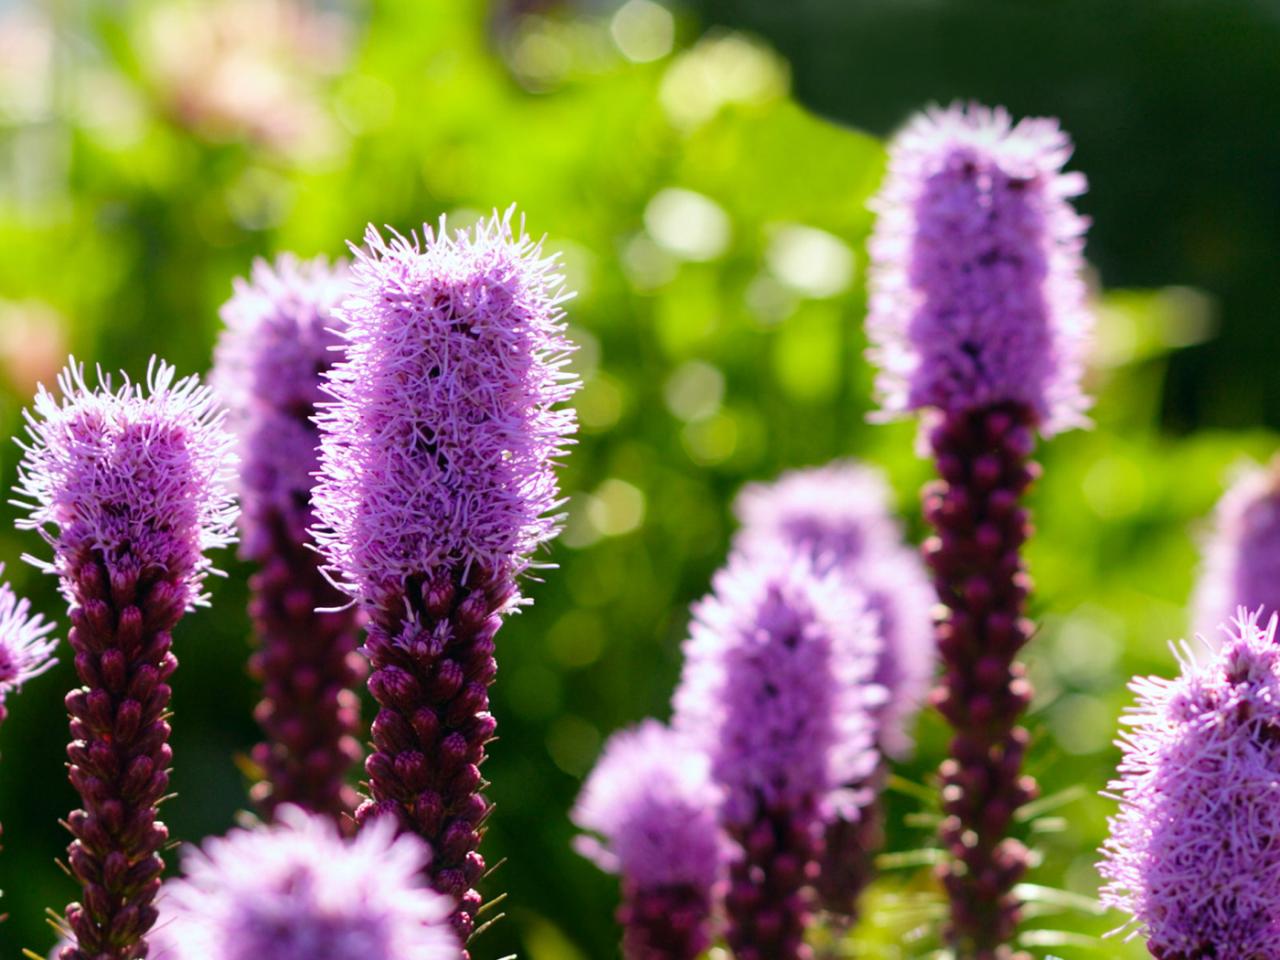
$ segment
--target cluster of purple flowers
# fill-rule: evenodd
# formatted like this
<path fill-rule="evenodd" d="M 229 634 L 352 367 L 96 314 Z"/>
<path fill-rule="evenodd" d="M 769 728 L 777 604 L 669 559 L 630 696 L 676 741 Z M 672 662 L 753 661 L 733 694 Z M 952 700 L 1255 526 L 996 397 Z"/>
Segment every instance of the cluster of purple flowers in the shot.
<path fill-rule="evenodd" d="M 67 694 L 69 780 L 79 796 L 66 863 L 82 894 L 63 913 L 58 960 L 465 960 L 484 902 L 485 758 L 497 724 L 489 709 L 497 634 L 562 518 L 556 469 L 576 430 L 561 276 L 509 212 L 451 234 L 445 222 L 409 238 L 369 229 L 350 266 L 282 258 L 235 285 L 210 387 L 155 361 L 144 383 L 89 382 L 75 360 L 29 410 L 16 500 L 53 553 L 32 563 L 60 579 L 78 685 Z M 881 793 L 893 764 L 911 750 L 913 715 L 927 699 L 953 729 L 940 772 L 939 882 L 950 904 L 941 939 L 954 957 L 1013 960 L 1029 851 L 1014 833 L 1037 784 L 1021 769 L 1031 736 L 1019 725 L 1032 693 L 1018 655 L 1032 635 L 1023 547 L 1031 528 L 1021 497 L 1036 478 L 1035 440 L 1084 423 L 1083 355 L 1091 323 L 1081 273 L 1085 222 L 1071 207 L 1085 180 L 1063 170 L 1072 147 L 1057 124 L 975 107 L 929 111 L 894 142 L 871 250 L 870 356 L 880 365 L 881 416 L 919 412 L 938 477 L 924 491 L 924 518 L 933 529 L 919 553 L 908 545 L 879 472 L 848 460 L 745 488 L 736 504 L 741 527 L 707 597 L 695 604 L 669 725 L 649 719 L 610 738 L 572 813 L 579 851 L 621 880 L 622 949 L 628 960 L 695 960 L 721 938 L 737 960 L 809 960 L 809 931 L 820 915 L 839 931 L 853 922 L 884 836 Z M 1200 660 L 1186 651 L 1178 680 L 1137 679 L 1102 866 L 1104 901 L 1123 910 L 1160 960 L 1280 958 L 1280 649 L 1275 642 L 1280 576 L 1280 486 L 1276 467 L 1247 471 L 1221 502 L 1195 606 L 1206 628 L 1239 609 L 1234 628 Z M 173 633 L 186 614 L 208 602 L 209 552 L 236 540 L 255 572 L 250 611 L 259 645 L 250 668 L 263 684 L 253 797 L 266 821 L 185 851 L 181 877 L 163 881 L 169 834 L 158 813 L 169 787 Z M 53 627 L 0 584 L 0 722 L 8 695 L 53 666 Z M 365 757 L 356 690 L 366 666 L 376 708 Z M 348 769 L 363 757 L 367 796 L 349 787 Z"/>

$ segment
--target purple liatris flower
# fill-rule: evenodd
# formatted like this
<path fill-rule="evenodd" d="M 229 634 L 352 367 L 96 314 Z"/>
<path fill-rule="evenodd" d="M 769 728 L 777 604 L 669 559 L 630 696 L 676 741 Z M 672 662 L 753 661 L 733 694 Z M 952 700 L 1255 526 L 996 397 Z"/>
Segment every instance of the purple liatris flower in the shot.
<path fill-rule="evenodd" d="M 353 688 L 365 671 L 357 653 L 356 613 L 319 570 L 320 556 L 309 545 L 312 524 L 311 493 L 318 461 L 319 433 L 312 420 L 321 397 L 322 375 L 339 356 L 336 307 L 348 289 L 345 266 L 330 267 L 323 259 L 303 263 L 286 254 L 273 265 L 258 260 L 249 282 L 237 280 L 233 298 L 221 309 L 225 327 L 218 344 L 211 383 L 230 410 L 229 424 L 239 444 L 242 555 L 260 565 L 251 582 L 250 610 L 261 645 L 250 664 L 263 686 L 263 698 L 255 713 L 267 737 L 251 755 L 266 778 L 254 788 L 254 798 L 267 816 L 287 802 L 337 817 L 354 809 L 355 794 L 345 783 L 346 772 L 360 755 L 358 700 Z"/>
<path fill-rule="evenodd" d="M 1193 605 L 1194 627 L 1212 642 L 1217 639 L 1217 625 L 1241 605 L 1252 610 L 1263 606 L 1268 613 L 1280 610 L 1280 458 L 1267 467 L 1252 467 L 1242 471 L 1219 502 L 1214 516 L 1212 533 L 1205 546 L 1202 572 L 1196 588 Z"/>
<path fill-rule="evenodd" d="M 601 837 L 580 836 L 576 847 L 606 871 L 621 874 L 624 898 L 618 914 L 624 930 L 623 952 L 628 960 L 695 960 L 711 945 L 710 917 L 729 848 L 717 822 L 721 793 L 711 777 L 708 758 L 685 738 L 652 719 L 611 737 L 597 766 L 586 782 L 572 815 L 576 825 Z"/>
<path fill-rule="evenodd" d="M 182 877 L 164 885 L 160 898 L 161 915 L 150 960 L 458 960 L 463 954 L 449 923 L 450 902 L 427 886 L 421 874 L 431 852 L 413 836 L 396 837 L 392 821 L 377 823 L 350 840 L 342 839 L 332 819 L 286 805 L 277 811 L 277 824 L 233 831 L 184 853 Z"/>
<path fill-rule="evenodd" d="M 1280 651 L 1275 639 L 1276 617 L 1260 627 L 1257 614 L 1241 610 L 1225 642 L 1199 662 L 1187 651 L 1180 676 L 1171 681 L 1153 677 L 1135 679 L 1131 685 L 1138 702 L 1129 711 L 1119 743 L 1123 751 L 1117 779 L 1109 785 L 1109 793 L 1120 801 L 1120 811 L 1110 819 L 1110 835 L 1102 850 L 1103 902 L 1131 914 L 1132 935 L 1143 934 L 1152 955 L 1163 960 L 1197 960 L 1208 957 L 1274 960 L 1280 957 L 1280 808 Z"/>
<path fill-rule="evenodd" d="M 44 622 L 40 615 L 31 613 L 28 600 L 17 597 L 7 583 L 0 583 L 0 724 L 7 716 L 5 702 L 8 695 L 20 689 L 25 682 L 47 671 L 58 662 L 51 657 L 58 643 L 47 636 L 56 628 L 54 624 Z M 0 564 L 0 574 L 4 565 Z"/>
<path fill-rule="evenodd" d="M 837 571 L 848 589 L 860 592 L 877 621 L 881 645 L 873 680 L 887 690 L 887 698 L 877 714 L 877 741 L 883 755 L 900 757 L 912 744 L 906 728 L 925 698 L 936 661 L 930 610 L 937 600 L 917 553 L 905 544 L 901 527 L 890 512 L 890 492 L 881 472 L 850 460 L 784 474 L 774 484 L 750 484 L 739 496 L 735 508 L 743 524 L 734 544 L 740 551 L 759 556 L 792 549 L 806 554 L 821 571 Z M 859 895 L 871 878 L 873 857 L 883 841 L 883 814 L 877 797 L 888 772 L 883 758 L 867 782 L 848 786 L 865 789 L 870 799 L 854 819 L 838 817 L 827 827 L 821 873 L 816 887 L 824 910 L 852 921 Z"/>
<path fill-rule="evenodd" d="M 372 797 L 358 812 L 360 822 L 385 814 L 431 842 L 433 884 L 459 902 L 455 920 L 461 939 L 468 939 L 481 898 L 475 887 L 485 868 L 477 848 L 489 807 L 482 795 L 481 763 L 495 728 L 487 692 L 496 672 L 494 638 L 503 617 L 520 603 L 517 576 L 530 565 L 532 552 L 557 532 L 558 491 L 554 467 L 576 425 L 572 411 L 561 407 L 576 385 L 565 366 L 571 347 L 565 336 L 560 279 L 538 244 L 513 230 L 510 214 L 479 223 L 471 233 L 424 230 L 423 242 L 396 237 L 387 242 L 372 228 L 353 268 L 354 292 L 341 309 L 348 355 L 327 376 L 333 402 L 321 406 L 321 470 L 314 497 L 318 537 L 335 581 L 357 599 L 370 620 L 364 649 L 373 667 L 368 685 L 380 708 L 372 728 L 374 751 L 366 763 Z"/>
<path fill-rule="evenodd" d="M 797 960 L 811 956 L 802 939 L 810 913 L 825 823 L 840 812 L 851 816 L 866 800 L 848 790 L 847 784 L 863 783 L 876 767 L 874 712 L 883 698 L 883 690 L 870 682 L 879 650 L 875 624 L 858 593 L 846 589 L 836 573 L 819 574 L 804 556 L 786 553 L 770 558 L 735 556 L 715 578 L 713 594 L 696 605 L 690 638 L 685 647 L 685 669 L 675 697 L 675 727 L 709 755 L 713 777 L 725 790 L 720 819 L 743 852 L 733 864 L 726 901 L 729 943 L 738 960 Z"/>
<path fill-rule="evenodd" d="M 1090 323 L 1081 276 L 1084 223 L 1068 202 L 1085 189 L 1082 175 L 1061 171 L 1072 147 L 1054 120 L 1024 120 L 1015 126 L 1005 112 L 975 106 L 933 111 L 915 119 L 892 145 L 887 180 L 875 204 L 879 217 L 871 245 L 870 356 L 880 364 L 879 389 L 883 414 L 926 411 L 929 443 L 941 479 L 925 490 L 925 516 L 938 532 L 923 548 L 943 610 L 936 627 L 937 649 L 946 669 L 933 700 L 956 732 L 941 772 L 944 818 L 940 834 L 950 856 L 941 869 L 952 907 L 944 938 L 958 956 L 1009 956 L 1020 908 L 1012 889 L 1028 867 L 1025 847 L 1007 836 L 1015 811 L 1035 794 L 1035 782 L 1019 773 L 1029 737 L 1017 723 L 1032 694 L 1016 656 L 1033 631 L 1022 615 L 1030 585 L 1020 553 L 1030 527 L 1019 500 L 1039 470 L 1030 460 L 1036 432 L 1047 435 L 1085 422 L 1080 376 Z"/>
<path fill-rule="evenodd" d="M 1079 385 L 1091 324 L 1082 277 L 1083 237 L 1087 222 L 1075 212 L 1069 200 L 1085 191 L 1084 176 L 1061 171 L 1072 150 L 1070 140 L 1053 119 L 1026 119 L 1015 125 L 1005 111 L 975 106 L 933 110 L 916 117 L 892 143 L 887 178 L 873 206 L 879 215 L 871 244 L 871 302 L 866 324 L 884 413 L 931 409 L 954 414 L 1008 403 L 1028 408 L 1045 435 L 1081 425 L 1088 402 Z"/>
<path fill-rule="evenodd" d="M 146 935 L 156 917 L 153 901 L 164 865 L 160 856 L 169 836 L 156 811 L 167 790 L 172 753 L 168 744 L 169 679 L 178 664 L 171 650 L 171 632 L 186 610 L 204 601 L 200 587 L 211 566 L 205 551 L 231 543 L 237 511 L 228 487 L 232 441 L 211 393 L 194 378 L 176 380 L 172 367 L 152 363 L 146 388 L 126 381 L 116 389 L 107 381 L 92 390 L 74 361 L 59 378 L 60 400 L 42 387 L 27 418 L 30 441 L 24 448 L 18 490 L 30 515 L 18 525 L 39 530 L 53 547 L 53 563 L 33 562 L 57 574 L 71 608 L 69 640 L 81 685 L 65 698 L 70 717 L 69 776 L 83 803 L 66 821 L 75 838 L 68 850 L 68 866 L 83 888 L 82 900 L 67 907 L 66 922 L 77 946 L 64 949 L 61 960 L 135 960 L 146 955 Z"/>

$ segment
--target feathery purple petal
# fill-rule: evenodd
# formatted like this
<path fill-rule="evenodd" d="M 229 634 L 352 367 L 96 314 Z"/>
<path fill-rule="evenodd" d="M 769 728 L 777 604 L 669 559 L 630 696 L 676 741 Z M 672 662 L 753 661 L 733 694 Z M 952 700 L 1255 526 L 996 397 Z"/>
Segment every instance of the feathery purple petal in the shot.
<path fill-rule="evenodd" d="M 891 145 L 888 177 L 873 206 L 879 216 L 871 242 L 870 307 L 867 322 L 871 358 L 880 370 L 876 386 L 886 415 L 931 408 L 957 414 L 1005 402 L 1028 405 L 1035 413 L 1046 435 L 1082 425 L 1088 403 L 1080 387 L 1084 351 L 1092 324 L 1082 277 L 1085 222 L 1069 202 L 1086 189 L 1082 174 L 1062 172 L 1073 147 L 1054 119 L 1024 119 L 1015 125 L 1005 110 L 958 105 L 917 115 Z"/>
<path fill-rule="evenodd" d="M 1280 750 L 1280 647 L 1276 642 L 1276 617 L 1261 626 L 1257 614 L 1241 609 L 1223 645 L 1199 662 L 1186 650 L 1177 679 L 1137 678 L 1130 685 L 1138 700 L 1122 721 L 1128 727 L 1118 742 L 1124 754 L 1109 794 L 1120 801 L 1120 811 L 1109 820 L 1111 833 L 1102 850 L 1103 902 L 1131 914 L 1131 935 L 1144 935 L 1153 954 L 1173 959 L 1206 957 L 1280 959 Z"/>
<path fill-rule="evenodd" d="M 57 662 L 52 656 L 58 641 L 47 636 L 55 629 L 55 624 L 45 622 L 39 614 L 32 614 L 28 600 L 16 596 L 8 584 L 4 583 L 0 585 L 0 720 L 4 717 L 6 696 L 20 689 L 25 682 L 47 671 Z"/>

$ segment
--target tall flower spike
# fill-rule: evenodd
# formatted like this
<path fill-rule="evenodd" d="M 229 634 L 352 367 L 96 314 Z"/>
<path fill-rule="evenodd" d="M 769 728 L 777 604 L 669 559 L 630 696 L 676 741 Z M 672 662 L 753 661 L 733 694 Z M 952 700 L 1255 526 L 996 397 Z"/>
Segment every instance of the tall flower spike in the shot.
<path fill-rule="evenodd" d="M 1122 761 L 1108 794 L 1121 802 L 1102 851 L 1103 901 L 1130 914 L 1129 936 L 1144 935 L 1151 954 L 1161 960 L 1197 960 L 1208 957 L 1274 960 L 1280 957 L 1280 830 L 1280 660 L 1274 613 L 1265 627 L 1258 625 L 1258 615 L 1241 609 L 1223 644 L 1198 664 L 1188 650 L 1181 659 L 1181 675 L 1172 681 L 1153 677 L 1135 679 L 1130 686 L 1138 699 L 1124 720 L 1129 729 L 1121 734 Z"/>
<path fill-rule="evenodd" d="M 710 918 L 729 849 L 717 822 L 720 792 L 711 778 L 708 758 L 685 738 L 652 719 L 635 728 L 613 735 L 584 787 L 571 817 L 578 826 L 602 837 L 581 836 L 575 846 L 605 871 L 621 874 L 623 899 L 617 915 L 624 931 L 623 952 L 627 960 L 696 960 L 711 944 Z"/>
<path fill-rule="evenodd" d="M 458 960 L 463 954 L 449 923 L 451 903 L 426 885 L 421 875 L 430 851 L 413 836 L 395 837 L 391 821 L 378 824 L 345 842 L 331 818 L 308 814 L 293 806 L 279 808 L 275 825 L 235 830 L 183 855 L 183 877 L 165 884 L 160 896 L 161 918 L 154 936 L 153 960 Z"/>
<path fill-rule="evenodd" d="M 171 632 L 186 610 L 205 601 L 200 588 L 210 566 L 205 551 L 232 542 L 237 510 L 227 484 L 233 463 L 232 442 L 210 390 L 193 378 L 178 380 L 169 365 L 152 362 L 146 389 L 126 381 L 116 389 L 106 380 L 93 390 L 74 361 L 59 377 L 61 400 L 42 387 L 26 416 L 30 437 L 20 466 L 18 490 L 30 515 L 18 526 L 39 530 L 53 547 L 53 562 L 32 561 L 59 576 L 70 607 L 70 644 L 81 685 L 66 696 L 70 716 L 69 777 L 83 804 L 66 819 L 74 838 L 68 850 L 68 866 L 83 888 L 82 900 L 67 907 L 66 922 L 76 945 L 63 949 L 60 960 L 133 960 L 146 956 L 146 935 L 157 917 L 153 902 L 164 866 L 160 853 L 169 837 L 156 809 L 167 791 L 172 753 L 168 743 L 169 680 L 178 663 L 171 651 Z"/>
<path fill-rule="evenodd" d="M 267 817 L 281 804 L 289 803 L 336 817 L 354 811 L 355 793 L 345 782 L 347 772 L 362 753 L 359 741 L 359 702 L 353 687 L 364 675 L 364 663 L 357 653 L 356 612 L 319 571 L 320 557 L 310 547 L 311 495 L 318 458 L 319 434 L 311 419 L 321 398 L 322 375 L 337 358 L 340 341 L 335 309 L 347 290 L 346 269 L 319 259 L 305 263 L 285 254 L 273 265 L 256 261 L 250 281 L 236 280 L 234 297 L 221 309 L 225 328 L 217 346 L 211 384 L 227 404 L 241 454 L 242 555 L 260 566 L 250 581 L 250 611 L 261 646 L 251 661 L 251 670 L 262 683 L 263 695 L 255 714 L 267 738 L 252 753 L 266 778 L 254 787 L 253 797 Z"/>
<path fill-rule="evenodd" d="M 1027 851 L 1008 835 L 1016 810 L 1035 794 L 1035 782 L 1019 773 L 1029 736 L 1017 723 L 1032 694 L 1016 656 L 1033 629 L 1022 615 L 1030 585 L 1020 554 L 1030 526 L 1019 500 L 1039 470 L 1030 460 L 1036 432 L 1046 435 L 1083 424 L 1086 404 L 1079 382 L 1090 323 L 1081 276 L 1084 223 L 1068 202 L 1085 189 L 1082 175 L 1061 172 L 1072 147 L 1054 120 L 1012 122 L 1005 112 L 973 106 L 935 110 L 915 119 L 892 145 L 887 180 L 874 206 L 880 215 L 871 244 L 870 357 L 880 364 L 879 391 L 884 415 L 927 411 L 929 444 L 941 479 L 925 489 L 925 517 L 938 531 L 923 547 L 944 611 L 936 625 L 937 648 L 946 669 L 932 700 L 956 732 L 941 772 L 945 815 L 940 836 L 950 856 L 940 869 L 952 906 L 944 937 L 957 956 L 1008 958 L 1021 906 L 1012 890 L 1027 868 Z"/>
<path fill-rule="evenodd" d="M 1217 635 L 1217 626 L 1240 605 L 1252 610 L 1262 606 L 1269 612 L 1280 610 L 1280 456 L 1267 467 L 1254 467 L 1242 471 L 1219 502 L 1214 515 L 1212 533 L 1204 548 L 1203 567 L 1193 600 L 1193 622 L 1196 629 L 1212 641 Z"/>
<path fill-rule="evenodd" d="M 353 268 L 354 292 L 341 309 L 348 356 L 327 375 L 332 401 L 321 408 L 321 471 L 315 493 L 316 533 L 335 580 L 356 599 L 370 618 L 364 650 L 373 665 L 368 685 L 380 708 L 372 728 L 374 751 L 366 764 L 372 796 L 357 813 L 360 823 L 385 814 L 430 841 L 435 853 L 430 870 L 436 888 L 457 899 L 457 933 L 468 940 L 481 899 L 475 888 L 485 869 L 478 847 L 489 807 L 482 794 L 481 764 L 495 728 L 487 692 L 496 672 L 494 637 L 505 614 L 520 604 L 517 576 L 531 564 L 531 553 L 558 531 L 556 464 L 576 426 L 572 410 L 560 407 L 577 385 L 565 366 L 572 347 L 565 335 L 560 279 L 536 242 L 513 230 L 510 212 L 453 235 L 425 227 L 423 243 L 394 236 L 388 243 L 371 227 Z"/>
<path fill-rule="evenodd" d="M 736 549 L 756 556 L 789 549 L 804 553 L 821 570 L 838 572 L 848 589 L 860 592 L 879 623 L 880 651 L 873 680 L 887 690 L 887 698 L 877 715 L 877 741 L 883 757 L 868 782 L 848 786 L 866 790 L 870 798 L 856 819 L 836 818 L 827 828 L 823 861 L 817 888 L 823 909 L 849 923 L 855 918 L 858 897 L 873 875 L 873 856 L 883 842 L 883 813 L 878 796 L 888 771 L 887 757 L 901 756 L 912 742 L 906 729 L 925 697 L 935 664 L 934 643 L 929 611 L 937 600 L 917 554 L 905 544 L 901 528 L 891 514 L 889 489 L 881 472 L 851 460 L 789 472 L 770 485 L 756 484 L 744 488 L 734 506 L 743 525 L 735 540 Z"/>
<path fill-rule="evenodd" d="M 847 784 L 865 782 L 875 768 L 874 715 L 884 691 L 870 682 L 878 652 L 875 624 L 856 592 L 846 590 L 837 575 L 818 576 L 805 557 L 785 554 L 770 559 L 735 556 L 715 578 L 713 594 L 695 606 L 691 635 L 685 647 L 685 670 L 675 697 L 675 726 L 710 757 L 713 777 L 725 790 L 720 820 L 743 851 L 731 866 L 727 897 L 728 942 L 738 960 L 804 960 L 812 955 L 802 938 L 809 920 L 825 824 L 838 814 L 854 817 L 867 798 L 848 791 Z"/>

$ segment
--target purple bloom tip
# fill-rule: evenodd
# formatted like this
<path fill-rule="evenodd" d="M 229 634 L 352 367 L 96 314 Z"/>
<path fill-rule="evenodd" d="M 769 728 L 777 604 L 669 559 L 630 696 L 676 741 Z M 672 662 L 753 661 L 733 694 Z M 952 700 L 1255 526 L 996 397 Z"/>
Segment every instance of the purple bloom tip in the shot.
<path fill-rule="evenodd" d="M 558 532 L 560 500 L 554 468 L 576 427 L 573 411 L 561 406 L 578 385 L 566 365 L 572 346 L 565 336 L 562 281 L 551 258 L 516 225 L 509 211 L 451 235 L 442 217 L 438 231 L 424 225 L 422 240 L 394 235 L 389 241 L 371 227 L 353 268 L 354 293 L 338 311 L 346 323 L 347 357 L 328 374 L 327 389 L 334 401 L 323 404 L 318 420 L 322 432 L 321 471 L 315 493 L 316 535 L 334 576 L 353 595 L 369 598 L 443 566 L 480 564 L 489 569 L 526 567 L 532 550 Z"/>
<path fill-rule="evenodd" d="M 1280 959 L 1280 848 L 1275 843 L 1280 826 L 1280 647 L 1275 643 L 1276 617 L 1261 627 L 1258 614 L 1241 608 L 1224 644 L 1200 663 L 1187 650 L 1177 679 L 1139 678 L 1130 685 L 1138 699 L 1124 720 L 1129 729 L 1121 735 L 1122 761 L 1108 792 L 1120 801 L 1120 811 L 1110 819 L 1111 834 L 1102 849 L 1103 901 L 1130 914 L 1134 934 L 1142 932 L 1156 956 Z"/>
<path fill-rule="evenodd" d="M 25 412 L 29 441 L 24 444 L 15 504 L 30 512 L 17 526 L 37 530 L 55 547 L 53 564 L 27 558 L 37 566 L 60 575 L 68 598 L 76 564 L 85 551 L 100 557 L 112 570 L 139 573 L 158 570 L 184 584 L 188 606 L 204 601 L 199 588 L 211 567 L 204 551 L 233 542 L 238 508 L 229 485 L 234 469 L 233 439 L 224 427 L 225 413 L 215 402 L 213 392 L 194 376 L 176 380 L 173 366 L 152 359 L 145 388 L 126 379 L 117 388 L 99 372 L 100 386 L 91 389 L 74 358 L 58 378 L 61 399 L 41 386 L 31 410 Z"/>
<path fill-rule="evenodd" d="M 870 245 L 869 357 L 880 367 L 877 388 L 885 415 L 927 408 L 957 413 L 1006 402 L 1024 404 L 1035 412 L 1046 435 L 1085 424 L 1088 402 L 1081 389 L 1083 358 L 1092 326 L 1082 275 L 1085 222 L 1069 202 L 1085 190 L 1084 176 L 1062 171 L 1073 147 L 1054 119 L 1024 119 L 1015 125 L 1005 110 L 956 105 L 919 114 L 892 143 L 887 178 L 873 208 L 880 214 Z"/>
<path fill-rule="evenodd" d="M 330 819 L 285 806 L 274 825 L 235 830 L 185 854 L 183 876 L 166 884 L 158 900 L 161 916 L 151 937 L 153 960 L 346 960 L 357 956 L 366 960 L 460 960 L 462 953 L 448 921 L 452 902 L 428 888 L 421 872 L 430 856 L 426 845 L 411 835 L 396 836 L 390 819 L 372 823 L 350 841 L 343 839 Z"/>
<path fill-rule="evenodd" d="M 1212 533 L 1205 544 L 1202 572 L 1196 588 L 1192 606 L 1194 627 L 1211 640 L 1216 640 L 1217 626 L 1240 605 L 1250 609 L 1264 607 L 1269 611 L 1280 611 L 1280 457 L 1269 466 L 1242 469 L 1215 509 Z"/>
<path fill-rule="evenodd" d="M 684 737 L 651 719 L 632 729 L 611 736 L 597 765 L 586 782 L 571 817 L 581 829 L 600 835 L 579 837 L 576 848 L 605 871 L 619 873 L 639 890 L 686 885 L 709 894 L 727 859 L 727 842 L 716 823 L 721 792 L 711 780 L 709 760 Z"/>
<path fill-rule="evenodd" d="M 725 788 L 724 818 L 729 824 L 746 825 L 757 815 L 760 799 L 767 805 L 814 805 L 825 814 L 850 814 L 869 798 L 847 792 L 846 786 L 864 781 L 876 766 L 874 712 L 883 703 L 885 690 L 871 681 L 880 647 L 875 622 L 858 591 L 849 590 L 837 572 L 818 573 L 806 557 L 784 550 L 769 557 L 736 555 L 714 579 L 714 592 L 695 606 L 690 638 L 685 645 L 685 667 L 675 698 L 675 726 L 710 755 L 713 777 Z"/>
<path fill-rule="evenodd" d="M 330 265 L 323 257 L 305 262 L 287 253 L 272 263 L 256 260 L 249 280 L 236 279 L 233 296 L 220 311 L 225 326 L 215 352 L 215 365 L 209 381 L 229 410 L 229 427 L 237 436 L 241 459 L 239 490 L 245 513 L 245 553 L 255 557 L 265 549 L 254 544 L 261 516 L 268 511 L 288 517 L 308 510 L 318 457 L 319 435 L 311 419 L 322 396 L 321 375 L 338 359 L 341 342 L 336 308 L 348 291 L 348 272 L 345 264 Z"/>
<path fill-rule="evenodd" d="M 734 506 L 743 525 L 733 546 L 742 553 L 765 555 L 788 549 L 805 554 L 822 573 L 835 572 L 845 579 L 846 589 L 861 591 L 872 614 L 877 618 L 881 642 L 874 681 L 887 689 L 887 699 L 879 717 L 878 740 L 885 751 L 898 756 L 910 748 L 911 740 L 906 729 L 924 699 L 933 674 L 935 650 L 930 608 L 938 601 L 917 552 L 905 543 L 901 527 L 890 511 L 890 489 L 880 470 L 849 460 L 787 473 L 771 484 L 753 484 L 745 487 Z"/>
<path fill-rule="evenodd" d="M 7 695 L 18 690 L 27 681 L 45 672 L 58 662 L 52 658 L 58 641 L 47 638 L 56 625 L 44 622 L 40 615 L 31 613 L 29 602 L 16 596 L 7 583 L 0 585 L 0 716 Z"/>

